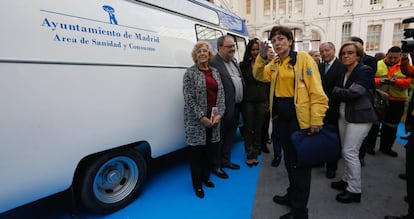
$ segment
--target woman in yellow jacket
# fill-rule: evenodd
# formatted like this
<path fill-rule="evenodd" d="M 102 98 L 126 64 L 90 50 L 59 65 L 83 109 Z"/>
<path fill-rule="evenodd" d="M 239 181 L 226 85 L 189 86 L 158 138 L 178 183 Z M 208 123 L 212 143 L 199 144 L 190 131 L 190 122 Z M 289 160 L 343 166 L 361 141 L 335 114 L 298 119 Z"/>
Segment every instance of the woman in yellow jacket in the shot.
<path fill-rule="evenodd" d="M 276 195 L 273 197 L 273 201 L 279 204 L 291 206 L 292 210 L 279 218 L 284 219 L 290 218 L 297 219 L 308 218 L 308 214 L 307 203 L 309 198 L 311 174 L 311 166 L 299 167 L 296 166 L 296 155 L 290 137 L 292 133 L 300 129 L 309 129 L 311 134 L 318 133 L 322 127 L 325 113 L 328 108 L 328 99 L 323 90 L 320 76 L 317 65 L 310 55 L 305 52 L 298 52 L 293 51 L 294 41 L 290 28 L 282 26 L 276 26 L 272 28 L 269 38 L 277 55 L 267 66 L 266 58 L 267 44 L 262 42 L 260 43 L 260 56 L 257 57 L 253 70 L 254 77 L 259 81 L 271 83 L 269 103 L 272 116 L 278 116 L 281 128 L 278 130 L 280 138 L 280 142 L 283 148 L 285 165 L 288 173 L 289 182 L 289 186 L 286 194 L 282 196 Z"/>

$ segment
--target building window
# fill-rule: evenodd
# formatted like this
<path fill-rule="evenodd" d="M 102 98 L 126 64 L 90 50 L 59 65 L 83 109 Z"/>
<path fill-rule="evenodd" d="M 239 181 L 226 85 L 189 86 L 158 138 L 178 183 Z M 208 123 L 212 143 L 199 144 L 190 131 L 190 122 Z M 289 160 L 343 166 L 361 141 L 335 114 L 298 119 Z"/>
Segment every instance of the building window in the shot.
<path fill-rule="evenodd" d="M 279 11 L 279 16 L 286 16 L 286 0 L 279 0 L 279 9 L 278 13 Z"/>
<path fill-rule="evenodd" d="M 246 0 L 246 14 L 251 14 L 251 0 Z"/>
<path fill-rule="evenodd" d="M 292 28 L 292 30 L 294 41 L 294 50 L 296 51 L 300 51 L 304 50 L 303 39 L 303 30 L 298 28 Z"/>
<path fill-rule="evenodd" d="M 342 40 L 341 44 L 342 44 L 350 39 L 351 35 L 351 31 L 352 23 L 350 22 L 346 22 L 342 24 Z"/>
<path fill-rule="evenodd" d="M 401 41 L 403 38 L 403 24 L 401 23 L 395 23 L 394 25 L 393 38 L 392 45 L 395 46 L 401 46 Z"/>
<path fill-rule="evenodd" d="M 311 48 L 310 46 L 309 50 L 319 50 L 320 43 L 321 39 L 321 37 L 319 33 L 313 30 L 312 31 Z"/>
<path fill-rule="evenodd" d="M 372 5 L 377 4 L 381 4 L 384 2 L 381 0 L 370 0 L 370 4 Z"/>
<path fill-rule="evenodd" d="M 303 8 L 303 0 L 295 0 L 294 11 L 295 14 L 302 14 Z"/>
<path fill-rule="evenodd" d="M 368 27 L 367 36 L 366 51 L 378 51 L 380 48 L 380 39 L 382 26 L 380 25 L 369 25 Z"/>
<path fill-rule="evenodd" d="M 353 0 L 344 0 L 344 5 L 345 7 L 349 7 L 353 5 Z"/>
<path fill-rule="evenodd" d="M 272 0 L 272 14 L 275 18 L 277 16 L 276 11 L 277 13 L 277 0 Z"/>
<path fill-rule="evenodd" d="M 264 16 L 270 16 L 270 0 L 264 0 Z"/>

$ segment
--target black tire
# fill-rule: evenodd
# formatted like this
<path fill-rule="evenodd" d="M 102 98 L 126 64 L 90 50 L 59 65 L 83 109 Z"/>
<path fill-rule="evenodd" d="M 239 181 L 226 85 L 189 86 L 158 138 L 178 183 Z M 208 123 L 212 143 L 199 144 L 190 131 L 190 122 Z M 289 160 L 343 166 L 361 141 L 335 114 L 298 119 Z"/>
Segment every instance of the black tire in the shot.
<path fill-rule="evenodd" d="M 147 176 L 147 166 L 145 160 L 141 154 L 135 150 L 131 149 L 122 149 L 120 150 L 110 151 L 89 161 L 82 169 L 76 180 L 76 193 L 77 199 L 85 210 L 100 214 L 105 214 L 113 212 L 123 208 L 129 204 L 137 198 Z"/>

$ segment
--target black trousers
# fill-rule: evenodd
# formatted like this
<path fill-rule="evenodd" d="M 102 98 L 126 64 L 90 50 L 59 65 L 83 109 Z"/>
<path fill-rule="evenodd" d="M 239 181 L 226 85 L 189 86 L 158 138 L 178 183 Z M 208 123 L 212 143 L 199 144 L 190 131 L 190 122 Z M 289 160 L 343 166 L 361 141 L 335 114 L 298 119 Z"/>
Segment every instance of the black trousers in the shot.
<path fill-rule="evenodd" d="M 326 170 L 329 171 L 336 171 L 338 166 L 338 161 L 339 159 L 335 160 L 330 160 L 326 162 Z M 338 125 L 336 124 L 326 124 L 325 126 L 330 128 L 337 131 L 335 132 L 338 132 Z"/>
<path fill-rule="evenodd" d="M 260 102 L 255 102 L 245 101 L 242 106 L 242 110 L 244 129 L 244 134 L 245 150 L 247 159 L 257 159 L 259 153 L 261 149 L 261 145 L 267 143 L 262 141 L 263 136 L 262 132 L 266 117 L 266 109 L 268 105 L 266 101 Z"/>
<path fill-rule="evenodd" d="M 408 214 L 410 218 L 414 218 L 414 134 L 412 133 L 411 133 L 407 144 L 406 145 L 406 172 L 407 180 L 406 180 L 408 203 L 409 207 Z"/>
<path fill-rule="evenodd" d="M 213 156 L 215 149 L 219 143 L 211 143 L 212 131 L 211 129 L 207 129 L 206 133 L 207 143 L 206 145 L 189 146 L 190 166 L 190 170 L 192 179 L 192 183 L 194 188 L 201 188 L 201 183 L 209 180 L 210 178 L 211 165 Z"/>
<path fill-rule="evenodd" d="M 213 164 L 214 168 L 217 168 L 226 165 L 230 164 L 231 160 L 231 148 L 234 142 L 237 129 L 239 122 L 241 110 L 241 103 L 235 105 L 234 115 L 226 115 L 227 118 L 223 118 L 221 121 L 220 134 L 220 143 L 215 153 L 213 160 Z"/>
<path fill-rule="evenodd" d="M 377 137 L 379 131 L 381 130 L 380 149 L 385 150 L 390 150 L 394 143 L 396 137 L 398 125 L 404 112 L 405 101 L 391 101 L 384 121 L 380 123 L 373 124 L 367 136 L 364 140 L 361 146 L 360 151 L 360 158 L 364 158 L 366 149 L 367 148 L 375 149 Z"/>
<path fill-rule="evenodd" d="M 279 114 L 278 121 L 280 128 L 277 130 L 279 134 L 281 144 L 283 148 L 285 165 L 288 173 L 289 185 L 287 192 L 289 198 L 292 205 L 292 213 L 299 215 L 307 214 L 308 211 L 307 206 L 310 192 L 311 178 L 311 167 L 296 167 L 297 157 L 290 137 L 294 131 L 300 130 L 297 120 L 293 98 L 277 98 L 276 100 Z"/>

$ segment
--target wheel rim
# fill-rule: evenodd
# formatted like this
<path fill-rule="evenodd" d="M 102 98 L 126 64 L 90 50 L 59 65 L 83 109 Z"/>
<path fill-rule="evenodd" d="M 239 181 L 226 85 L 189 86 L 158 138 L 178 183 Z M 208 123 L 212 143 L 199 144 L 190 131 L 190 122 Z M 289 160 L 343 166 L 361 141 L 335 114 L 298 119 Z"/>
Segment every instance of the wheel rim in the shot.
<path fill-rule="evenodd" d="M 138 168 L 136 164 L 133 160 L 129 158 L 124 156 L 120 156 L 112 159 L 103 164 L 102 166 L 98 171 L 95 177 L 93 187 L 93 191 L 96 198 L 100 201 L 104 203 L 114 203 L 122 200 L 126 198 L 134 189 L 138 181 L 139 173 Z"/>

